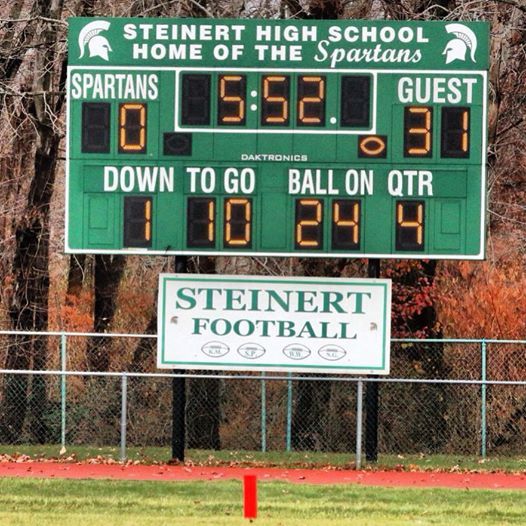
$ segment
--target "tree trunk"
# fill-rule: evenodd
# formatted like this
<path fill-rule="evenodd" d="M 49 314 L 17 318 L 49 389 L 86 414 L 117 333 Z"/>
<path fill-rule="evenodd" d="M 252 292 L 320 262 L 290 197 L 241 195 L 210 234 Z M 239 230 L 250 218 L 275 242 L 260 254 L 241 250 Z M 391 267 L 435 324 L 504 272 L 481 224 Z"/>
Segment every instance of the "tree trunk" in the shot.
<path fill-rule="evenodd" d="M 96 255 L 94 266 L 94 289 L 95 293 L 94 310 L 94 333 L 106 333 L 113 322 L 117 304 L 117 296 L 126 261 L 124 256 Z M 89 371 L 107 371 L 110 363 L 111 338 L 101 337 L 93 337 L 88 340 L 87 349 L 87 359 Z"/>
<path fill-rule="evenodd" d="M 342 15 L 344 6 L 344 2 L 340 0 L 333 0 L 329 1 L 325 0 L 311 0 L 310 5 L 310 17 L 314 19 L 338 19 Z"/>
<path fill-rule="evenodd" d="M 448 438 L 447 411 L 450 387 L 439 384 L 435 385 L 431 384 L 426 385 L 414 384 L 411 388 L 413 397 L 420 400 L 420 414 L 418 418 L 412 419 L 409 426 L 411 435 L 415 443 L 424 445 L 428 452 L 438 452 L 443 451 L 443 447 Z M 448 378 L 449 370 L 444 358 L 444 345 L 440 343 L 429 344 L 424 343 L 416 346 L 416 352 L 413 357 L 420 365 L 424 378 L 432 379 L 437 378 Z M 443 337 L 441 330 L 436 330 L 437 318 L 436 308 L 433 304 L 422 309 L 421 313 L 409 321 L 409 327 L 411 331 L 416 332 L 426 329 L 428 338 L 439 339 Z M 429 284 L 433 283 L 436 273 L 437 260 L 422 261 L 421 266 Z"/>
<path fill-rule="evenodd" d="M 69 265 L 66 298 L 66 302 L 68 302 L 70 297 L 78 299 L 82 290 L 84 282 L 85 274 L 86 255 L 82 254 L 78 254 L 74 255 L 71 255 L 69 259 Z"/>
<path fill-rule="evenodd" d="M 193 379 L 189 381 L 186 409 L 187 417 L 187 447 L 197 449 L 206 449 L 219 450 L 221 447 L 219 431 L 221 419 L 220 402 L 221 404 L 221 380 L 217 379 L 204 378 L 202 379 Z"/>
<path fill-rule="evenodd" d="M 403 20 L 407 19 L 409 12 L 407 8 L 403 4 L 401 0 L 382 0 L 385 12 L 388 18 L 395 20 Z"/>
<path fill-rule="evenodd" d="M 155 364 L 155 354 L 157 346 L 157 340 L 154 338 L 146 338 L 142 337 L 139 341 L 134 351 L 131 364 L 129 368 L 131 372 L 149 372 L 148 364 Z M 150 335 L 157 334 L 157 312 L 154 311 L 144 332 L 145 334 Z"/>
<path fill-rule="evenodd" d="M 331 393 L 331 383 L 326 381 L 300 381 L 296 383 L 295 395 L 296 401 L 293 414 L 291 430 L 291 445 L 293 450 L 330 450 L 332 445 L 327 442 L 328 433 L 327 428 L 328 421 L 327 416 L 330 403 Z"/>
<path fill-rule="evenodd" d="M 36 33 L 44 45 L 35 50 L 32 88 L 35 94 L 32 99 L 27 98 L 28 106 L 27 111 L 32 115 L 37 137 L 22 136 L 16 146 L 23 152 L 22 144 L 36 142 L 32 176 L 25 209 L 15 224 L 15 249 L 11 272 L 14 284 L 9 310 L 11 325 L 14 330 L 35 331 L 46 331 L 48 326 L 49 262 L 49 207 L 54 184 L 60 137 L 52 122 L 60 113 L 64 99 L 64 95 L 48 98 L 43 94 L 52 90 L 56 58 L 56 43 L 58 39 L 58 26 L 38 18 L 34 23 L 33 32 L 23 29 L 17 41 L 25 41 Z M 29 394 L 29 380 L 21 375 L 6 378 L 0 436 L 10 441 L 20 440 L 23 426 L 29 408 L 29 439 L 43 444 L 48 438 L 48 430 L 45 420 L 47 397 L 45 376 L 33 375 L 31 379 L 31 390 Z M 6 368 L 45 370 L 47 358 L 47 339 L 39 337 L 15 337 L 13 346 L 6 360 Z M 32 17 L 61 18 L 62 1 L 56 0 L 51 2 L 36 0 L 31 11 Z M 2 65 L 9 79 L 16 75 L 24 55 L 13 55 Z M 65 82 L 65 60 L 60 68 L 61 74 L 58 86 L 63 89 Z"/>
<path fill-rule="evenodd" d="M 221 412 L 221 407 L 223 388 L 222 379 L 190 379 L 187 386 L 188 392 L 186 408 L 186 415 L 187 447 L 199 449 L 212 449 L 217 450 L 221 448 L 220 434 Z M 193 271 L 199 274 L 216 274 L 215 258 L 201 257 L 192 259 L 195 265 Z"/>

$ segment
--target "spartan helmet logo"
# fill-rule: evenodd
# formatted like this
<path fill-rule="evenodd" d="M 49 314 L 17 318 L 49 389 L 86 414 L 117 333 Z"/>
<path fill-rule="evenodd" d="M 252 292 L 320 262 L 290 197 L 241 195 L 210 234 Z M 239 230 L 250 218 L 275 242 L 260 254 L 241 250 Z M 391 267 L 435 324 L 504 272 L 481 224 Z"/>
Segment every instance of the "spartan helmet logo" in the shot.
<path fill-rule="evenodd" d="M 78 40 L 80 51 L 79 59 L 84 56 L 86 45 L 88 48 L 90 57 L 94 57 L 98 56 L 107 61 L 110 59 L 108 53 L 112 50 L 106 37 L 100 35 L 101 32 L 109 29 L 110 23 L 106 21 L 94 21 L 83 27 L 79 34 Z"/>
<path fill-rule="evenodd" d="M 458 23 L 453 23 L 446 25 L 446 31 L 453 34 L 455 38 L 449 41 L 442 54 L 446 56 L 446 65 L 456 60 L 466 61 L 466 53 L 469 49 L 471 60 L 476 63 L 475 55 L 477 44 L 477 39 L 475 33 L 470 28 Z"/>

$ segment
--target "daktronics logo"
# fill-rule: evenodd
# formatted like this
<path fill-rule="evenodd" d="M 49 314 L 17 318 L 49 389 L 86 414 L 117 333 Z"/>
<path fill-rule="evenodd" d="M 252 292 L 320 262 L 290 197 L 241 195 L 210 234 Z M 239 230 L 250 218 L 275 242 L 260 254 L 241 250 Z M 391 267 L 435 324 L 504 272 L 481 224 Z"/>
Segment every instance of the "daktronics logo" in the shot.
<path fill-rule="evenodd" d="M 83 58 L 87 47 L 90 58 L 99 57 L 109 62 L 109 54 L 112 50 L 108 40 L 105 36 L 101 35 L 102 31 L 107 31 L 110 27 L 110 22 L 104 21 L 95 21 L 87 24 L 79 33 L 78 41 L 80 52 L 79 58 Z"/>

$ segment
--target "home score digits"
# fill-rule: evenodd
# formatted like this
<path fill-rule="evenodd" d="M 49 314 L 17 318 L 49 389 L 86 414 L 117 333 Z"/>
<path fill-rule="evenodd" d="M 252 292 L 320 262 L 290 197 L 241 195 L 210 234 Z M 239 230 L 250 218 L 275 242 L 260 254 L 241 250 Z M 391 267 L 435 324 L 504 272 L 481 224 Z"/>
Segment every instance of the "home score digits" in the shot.
<path fill-rule="evenodd" d="M 143 19 L 123 18 L 108 19 L 72 18 L 69 31 L 67 193 L 66 250 L 70 252 L 111 253 L 263 255 L 339 257 L 484 258 L 485 165 L 488 51 L 488 24 L 475 22 L 441 22 Z"/>

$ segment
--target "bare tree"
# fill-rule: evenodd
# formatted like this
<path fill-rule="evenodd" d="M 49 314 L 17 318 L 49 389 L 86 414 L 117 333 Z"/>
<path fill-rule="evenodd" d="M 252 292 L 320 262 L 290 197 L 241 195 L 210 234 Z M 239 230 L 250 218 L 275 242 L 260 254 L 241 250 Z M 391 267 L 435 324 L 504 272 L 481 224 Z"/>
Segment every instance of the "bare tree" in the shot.
<path fill-rule="evenodd" d="M 49 207 L 54 185 L 61 135 L 56 121 L 63 107 L 66 64 L 64 55 L 59 55 L 58 43 L 61 24 L 57 23 L 61 16 L 63 5 L 63 0 L 34 0 L 31 11 L 31 26 L 23 29 L 9 57 L 3 64 L 8 78 L 12 78 L 22 65 L 24 45 L 31 37 L 33 45 L 31 84 L 32 95 L 25 97 L 23 103 L 33 126 L 33 134 L 16 137 L 15 148 L 25 150 L 25 144 L 33 142 L 31 176 L 26 202 L 21 214 L 15 218 L 13 228 L 15 237 L 13 258 L 10 272 L 13 282 L 9 313 L 12 329 L 46 331 L 48 324 L 49 258 Z M 11 441 L 19 437 L 27 409 L 29 413 L 31 436 L 36 442 L 45 442 L 47 438 L 47 428 L 43 417 L 46 409 L 47 401 L 45 377 L 35 375 L 32 379 L 30 392 L 27 377 L 10 377 L 5 385 L 3 413 L 0 435 Z M 47 342 L 41 337 L 16 337 L 11 351 L 7 356 L 6 369 L 45 369 L 47 357 Z"/>

